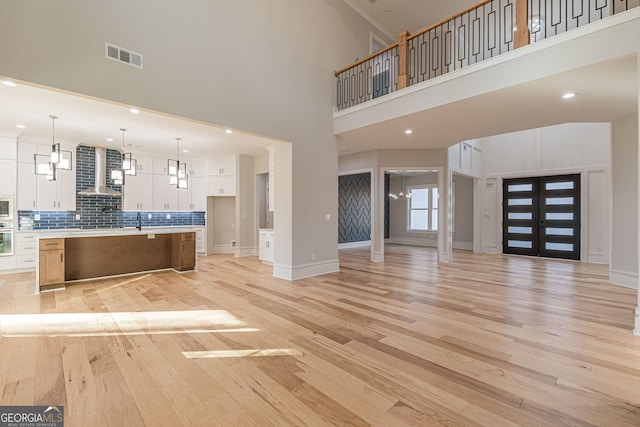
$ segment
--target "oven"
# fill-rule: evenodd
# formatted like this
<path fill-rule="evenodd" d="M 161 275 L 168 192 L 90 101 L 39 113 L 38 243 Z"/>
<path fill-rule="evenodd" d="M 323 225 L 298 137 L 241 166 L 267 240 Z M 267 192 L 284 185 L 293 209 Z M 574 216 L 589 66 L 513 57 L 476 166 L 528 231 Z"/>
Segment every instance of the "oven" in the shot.
<path fill-rule="evenodd" d="M 14 244 L 13 240 L 14 234 L 14 207 L 12 198 L 4 198 L 0 198 L 0 256 L 11 256 L 14 252 Z"/>
<path fill-rule="evenodd" d="M 0 198 L 0 221 L 13 220 L 14 211 L 13 210 L 13 198 Z"/>
<path fill-rule="evenodd" d="M 13 221 L 0 220 L 0 256 L 8 256 L 13 255 L 13 238 L 14 232 L 13 225 Z"/>

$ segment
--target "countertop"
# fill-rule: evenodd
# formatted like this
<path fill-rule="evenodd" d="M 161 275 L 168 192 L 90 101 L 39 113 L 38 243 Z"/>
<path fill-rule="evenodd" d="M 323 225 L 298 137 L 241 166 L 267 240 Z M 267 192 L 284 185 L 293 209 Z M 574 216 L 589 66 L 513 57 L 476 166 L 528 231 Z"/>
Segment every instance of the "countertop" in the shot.
<path fill-rule="evenodd" d="M 120 228 L 98 229 L 73 229 L 51 230 L 36 230 L 20 231 L 20 233 L 36 233 L 40 239 L 49 238 L 68 238 L 91 237 L 125 236 L 132 235 L 167 234 L 195 232 L 200 230 L 205 226 L 180 226 L 176 227 L 143 227 L 141 231 L 134 228 Z"/>

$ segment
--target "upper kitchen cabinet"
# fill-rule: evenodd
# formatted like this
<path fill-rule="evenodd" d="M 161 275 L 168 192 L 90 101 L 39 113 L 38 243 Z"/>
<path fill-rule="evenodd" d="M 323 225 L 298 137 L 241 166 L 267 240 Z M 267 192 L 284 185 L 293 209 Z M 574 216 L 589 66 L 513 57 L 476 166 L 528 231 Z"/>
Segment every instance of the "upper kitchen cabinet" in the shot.
<path fill-rule="evenodd" d="M 194 160 L 190 161 L 188 166 L 189 175 L 193 177 L 206 177 L 208 173 L 207 161 L 203 159 L 198 160 Z"/>
<path fill-rule="evenodd" d="M 16 177 L 17 173 L 16 166 L 16 143 L 15 139 L 5 138 L 0 138 L 0 194 L 5 195 L 16 195 Z"/>
<path fill-rule="evenodd" d="M 218 157 L 212 158 L 207 161 L 207 166 L 208 176 L 235 176 L 237 168 L 236 165 L 236 156 L 226 156 L 224 157 Z"/>
<path fill-rule="evenodd" d="M 154 209 L 153 200 L 154 189 L 153 186 L 154 175 L 149 173 L 139 173 L 136 175 L 130 175 L 125 177 L 125 184 L 123 190 L 123 210 L 128 211 L 146 211 Z"/>
<path fill-rule="evenodd" d="M 142 155 L 140 155 L 133 153 L 133 157 L 136 161 L 136 165 L 137 173 L 150 174 L 154 174 L 154 161 L 151 157 L 147 157 Z"/>
<path fill-rule="evenodd" d="M 36 175 L 36 210 L 43 210 L 50 211 L 54 210 L 65 211 L 72 211 L 76 209 L 76 178 L 74 170 L 56 170 L 56 181 L 48 181 L 44 175 Z"/>
<path fill-rule="evenodd" d="M 153 174 L 153 202 L 154 210 L 165 211 L 169 210 L 174 211 L 179 210 L 179 196 L 177 187 L 169 184 L 169 176 L 165 174 Z"/>
<path fill-rule="evenodd" d="M 52 146 L 20 142 L 18 145 L 17 154 L 18 161 L 17 170 L 18 183 L 17 181 L 18 195 L 17 205 L 19 210 L 73 211 L 76 207 L 76 177 L 75 170 L 56 170 L 56 181 L 47 181 L 44 175 L 35 175 L 34 154 L 48 155 Z M 63 148 L 71 150 L 68 146 Z"/>

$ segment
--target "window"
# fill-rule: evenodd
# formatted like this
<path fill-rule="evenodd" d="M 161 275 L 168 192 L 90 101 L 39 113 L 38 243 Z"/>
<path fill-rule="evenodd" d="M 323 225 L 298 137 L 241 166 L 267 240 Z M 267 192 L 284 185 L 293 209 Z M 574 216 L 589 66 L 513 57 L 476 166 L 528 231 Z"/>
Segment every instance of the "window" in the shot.
<path fill-rule="evenodd" d="M 407 229 L 410 231 L 438 231 L 438 189 L 436 185 L 423 185 L 421 186 L 412 186 L 408 187 L 408 192 L 411 196 L 408 200 L 408 218 Z"/>

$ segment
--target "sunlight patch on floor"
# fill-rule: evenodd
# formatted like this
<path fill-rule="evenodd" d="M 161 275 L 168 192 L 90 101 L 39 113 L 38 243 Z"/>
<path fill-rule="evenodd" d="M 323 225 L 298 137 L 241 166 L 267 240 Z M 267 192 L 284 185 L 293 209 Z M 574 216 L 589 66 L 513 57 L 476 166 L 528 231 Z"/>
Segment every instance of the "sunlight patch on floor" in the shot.
<path fill-rule="evenodd" d="M 244 323 L 225 310 L 187 310 L 183 311 L 134 312 L 95 313 L 55 313 L 33 314 L 12 314 L 0 315 L 0 335 L 8 337 L 47 336 L 94 336 L 127 335 L 222 332 L 255 332 L 259 329 L 246 328 Z"/>
<path fill-rule="evenodd" d="M 202 351 L 182 352 L 185 358 L 192 359 L 202 359 L 225 358 L 256 357 L 290 356 L 302 356 L 305 354 L 296 349 L 288 349 L 254 349 L 232 350 Z"/>

